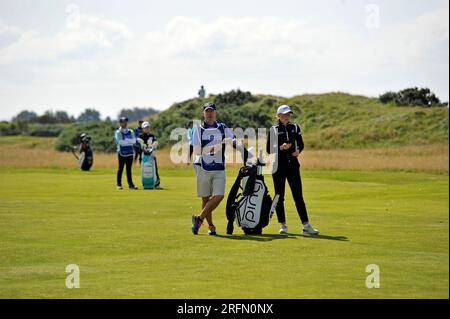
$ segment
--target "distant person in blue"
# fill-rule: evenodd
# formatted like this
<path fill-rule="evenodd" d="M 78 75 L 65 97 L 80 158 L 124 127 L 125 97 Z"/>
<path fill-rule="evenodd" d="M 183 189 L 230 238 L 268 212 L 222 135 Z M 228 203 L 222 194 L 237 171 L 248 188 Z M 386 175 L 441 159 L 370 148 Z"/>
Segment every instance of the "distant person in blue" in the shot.
<path fill-rule="evenodd" d="M 134 146 L 136 143 L 136 137 L 134 131 L 128 128 L 128 118 L 124 117 L 119 119 L 120 124 L 120 128 L 115 131 L 114 137 L 116 145 L 117 145 L 118 161 L 119 162 L 117 174 L 117 189 L 122 191 L 122 175 L 124 166 L 126 166 L 126 170 L 127 180 L 129 188 L 135 190 L 139 188 L 134 185 L 132 178 L 132 170 L 134 151 Z"/>
<path fill-rule="evenodd" d="M 189 145 L 189 154 L 188 163 L 187 162 L 188 166 L 190 161 L 191 161 L 193 152 L 193 146 L 192 142 L 193 138 L 193 121 L 189 121 L 187 125 L 187 137 Z"/>

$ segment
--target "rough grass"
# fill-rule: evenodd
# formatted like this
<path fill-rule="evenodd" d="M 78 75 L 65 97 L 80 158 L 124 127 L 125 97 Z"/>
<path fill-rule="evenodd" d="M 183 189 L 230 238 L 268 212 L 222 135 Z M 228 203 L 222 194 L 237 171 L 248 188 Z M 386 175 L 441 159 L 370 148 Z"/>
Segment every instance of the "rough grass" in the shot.
<path fill-rule="evenodd" d="M 306 148 L 300 158 L 303 169 L 333 169 L 356 170 L 404 170 L 449 172 L 449 147 L 448 143 L 443 144 L 390 147 L 379 147 L 364 149 L 347 149 L 317 150 Z M 20 167 L 25 168 L 56 167 L 73 168 L 77 167 L 77 162 L 71 153 L 65 153 L 54 151 L 53 146 L 55 139 L 49 138 L 13 137 L 1 137 L 0 142 L 0 167 Z M 108 154 L 96 152 L 94 156 L 94 169 L 101 168 L 113 168 L 117 166 L 117 159 L 115 154 Z M 161 168 L 179 168 L 186 167 L 186 164 L 175 165 L 171 162 L 169 147 L 157 151 L 158 163 Z"/>

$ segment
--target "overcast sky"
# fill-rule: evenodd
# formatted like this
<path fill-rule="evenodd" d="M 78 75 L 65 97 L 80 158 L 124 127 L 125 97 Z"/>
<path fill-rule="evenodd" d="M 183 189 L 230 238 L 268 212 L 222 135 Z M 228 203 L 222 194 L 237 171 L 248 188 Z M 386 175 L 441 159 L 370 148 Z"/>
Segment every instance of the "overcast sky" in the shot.
<path fill-rule="evenodd" d="M 205 0 L 175 1 L 121 0 L 52 1 L 46 0 L 0 0 L 0 119 L 7 120 L 25 108 L 40 113 L 48 109 L 65 110 L 76 116 L 88 107 L 97 109 L 105 116 L 115 117 L 120 109 L 137 106 L 167 109 L 172 103 L 194 97 L 203 83 L 208 93 L 218 93 L 237 88 L 254 92 L 285 96 L 336 91 L 375 96 L 390 90 L 398 90 L 412 86 L 430 87 L 444 102 L 449 100 L 449 6 L 447 0 L 331 0 L 310 1 L 290 0 L 237 0 L 217 1 Z"/>

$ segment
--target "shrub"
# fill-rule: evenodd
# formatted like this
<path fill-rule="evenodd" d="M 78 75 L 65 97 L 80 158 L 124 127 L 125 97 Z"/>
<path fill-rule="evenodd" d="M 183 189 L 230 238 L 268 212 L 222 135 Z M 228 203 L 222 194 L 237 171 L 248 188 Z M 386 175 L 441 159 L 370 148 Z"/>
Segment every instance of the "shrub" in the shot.
<path fill-rule="evenodd" d="M 10 123 L 8 122 L 1 122 L 0 125 L 0 136 L 12 136 L 17 135 L 26 134 L 28 130 L 28 122 L 22 120 L 18 120 Z"/>
<path fill-rule="evenodd" d="M 158 113 L 159 111 L 152 108 L 141 108 L 135 107 L 132 109 L 123 109 L 119 112 L 118 117 L 118 118 L 122 117 L 126 117 L 128 118 L 130 122 L 132 122 L 144 119 L 144 118 Z"/>
<path fill-rule="evenodd" d="M 214 102 L 216 104 L 220 107 L 222 105 L 237 105 L 239 106 L 245 104 L 249 102 L 255 102 L 257 101 L 257 97 L 253 96 L 250 92 L 244 92 L 239 89 L 237 91 L 233 90 L 229 92 L 226 92 L 222 94 L 219 94 L 215 97 Z"/>
<path fill-rule="evenodd" d="M 73 124 L 66 126 L 59 136 L 55 144 L 55 148 L 59 151 L 71 151 L 73 147 L 79 144 L 79 137 L 83 132 L 92 137 L 92 146 L 93 150 L 104 152 L 113 152 L 117 149 L 113 137 L 116 126 L 110 122 L 104 122 L 94 121 L 83 124 Z"/>
<path fill-rule="evenodd" d="M 444 107 L 448 105 L 447 103 L 442 103 L 439 99 L 430 89 L 426 88 L 419 88 L 416 87 L 412 88 L 408 88 L 398 92 L 387 92 L 379 97 L 379 101 L 385 104 L 390 103 L 394 103 L 398 106 L 409 106 L 432 107 Z"/>
<path fill-rule="evenodd" d="M 66 125 L 60 124 L 30 124 L 29 126 L 28 135 L 32 136 L 43 137 L 57 137 L 63 130 L 65 126 Z"/>

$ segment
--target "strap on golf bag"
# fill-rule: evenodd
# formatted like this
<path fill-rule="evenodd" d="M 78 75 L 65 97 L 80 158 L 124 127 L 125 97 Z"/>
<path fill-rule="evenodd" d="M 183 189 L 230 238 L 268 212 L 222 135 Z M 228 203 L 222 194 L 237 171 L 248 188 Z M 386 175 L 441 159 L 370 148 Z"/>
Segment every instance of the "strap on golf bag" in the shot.
<path fill-rule="evenodd" d="M 242 174 L 244 173 L 242 172 L 244 168 L 241 168 L 237 177 L 230 191 L 227 199 L 226 210 L 226 214 L 228 222 L 227 229 L 227 234 L 232 234 L 234 229 L 235 213 L 238 206 L 238 200 L 241 194 L 237 195 L 241 187 L 240 184 L 243 177 Z"/>

